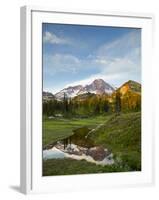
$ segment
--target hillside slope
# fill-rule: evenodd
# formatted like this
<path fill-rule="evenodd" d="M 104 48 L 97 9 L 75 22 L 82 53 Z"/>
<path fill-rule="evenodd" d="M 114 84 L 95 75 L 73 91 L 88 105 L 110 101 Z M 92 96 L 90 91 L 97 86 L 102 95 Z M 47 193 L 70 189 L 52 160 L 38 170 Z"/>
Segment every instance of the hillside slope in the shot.
<path fill-rule="evenodd" d="M 120 114 L 120 115 L 112 117 L 112 118 L 99 128 L 94 130 L 88 137 L 95 142 L 96 145 L 101 145 L 108 149 L 112 151 L 115 156 L 124 163 L 132 170 L 140 170 L 141 168 L 141 114 L 142 113 L 138 112 L 136 113 Z"/>
<path fill-rule="evenodd" d="M 141 95 L 141 84 L 135 81 L 130 80 L 126 82 L 120 87 L 118 89 L 122 95 L 123 95 L 129 91 L 136 92 L 136 93 L 140 93 Z"/>

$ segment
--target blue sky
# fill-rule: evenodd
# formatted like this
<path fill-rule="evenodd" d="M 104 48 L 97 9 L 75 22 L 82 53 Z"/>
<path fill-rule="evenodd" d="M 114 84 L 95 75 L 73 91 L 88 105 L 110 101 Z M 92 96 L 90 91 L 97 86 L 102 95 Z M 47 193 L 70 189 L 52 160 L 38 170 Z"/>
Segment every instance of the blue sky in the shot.
<path fill-rule="evenodd" d="M 80 84 L 85 85 L 90 83 L 97 78 L 101 78 L 116 87 L 131 79 L 136 81 L 141 82 L 141 30 L 133 28 L 106 27 L 96 26 L 69 25 L 44 23 L 42 27 L 43 35 L 43 90 L 55 93 L 66 87 Z"/>

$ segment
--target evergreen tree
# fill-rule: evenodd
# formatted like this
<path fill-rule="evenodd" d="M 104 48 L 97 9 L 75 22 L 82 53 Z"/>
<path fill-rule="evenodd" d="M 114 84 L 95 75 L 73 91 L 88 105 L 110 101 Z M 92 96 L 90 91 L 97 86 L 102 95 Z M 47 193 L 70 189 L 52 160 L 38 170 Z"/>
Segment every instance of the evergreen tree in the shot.
<path fill-rule="evenodd" d="M 68 111 L 68 100 L 66 94 L 64 92 L 63 105 L 64 109 L 64 113 L 67 113 Z"/>
<path fill-rule="evenodd" d="M 106 99 L 104 102 L 103 109 L 104 112 L 108 112 L 109 110 L 109 103 Z"/>
<path fill-rule="evenodd" d="M 120 92 L 117 91 L 116 93 L 115 100 L 115 111 L 116 113 L 120 113 L 121 109 L 121 97 Z"/>

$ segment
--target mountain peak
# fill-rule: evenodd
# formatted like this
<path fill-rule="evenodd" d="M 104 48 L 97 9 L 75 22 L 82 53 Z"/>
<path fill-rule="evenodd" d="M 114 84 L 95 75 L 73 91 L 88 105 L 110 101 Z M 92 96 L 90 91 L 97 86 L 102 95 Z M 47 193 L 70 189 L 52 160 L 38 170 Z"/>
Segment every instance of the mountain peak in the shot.
<path fill-rule="evenodd" d="M 95 83 L 104 83 L 106 82 L 102 79 L 96 79 L 92 82 Z"/>
<path fill-rule="evenodd" d="M 76 96 L 76 94 L 84 87 L 81 85 L 77 85 L 75 86 L 70 86 L 61 90 L 61 91 L 55 94 L 56 98 L 59 99 L 63 99 L 64 97 L 64 93 L 68 98 L 72 97 L 71 98 Z"/>
<path fill-rule="evenodd" d="M 128 92 L 126 91 L 133 91 L 139 93 L 141 93 L 141 84 L 135 81 L 131 80 L 130 80 L 126 82 L 119 88 L 121 93 L 124 94 Z"/>
<path fill-rule="evenodd" d="M 132 84 L 141 84 L 133 80 L 129 80 L 125 83 Z"/>
<path fill-rule="evenodd" d="M 96 91 L 92 93 L 101 94 L 105 93 L 109 94 L 113 92 L 114 90 L 114 89 L 111 85 L 107 83 L 102 79 L 96 79 L 92 82 L 93 83 L 87 86 L 88 88 L 86 89 L 92 90 L 88 92 Z"/>
<path fill-rule="evenodd" d="M 57 99 L 62 99 L 64 95 L 64 92 L 65 94 L 68 98 L 72 97 L 71 98 L 76 96 L 79 95 L 87 93 L 100 94 L 106 93 L 107 94 L 111 94 L 114 90 L 114 88 L 103 80 L 104 79 L 95 79 L 92 83 L 84 86 L 80 85 L 74 86 L 70 86 L 66 88 L 65 88 L 59 92 L 55 94 L 55 95 Z"/>

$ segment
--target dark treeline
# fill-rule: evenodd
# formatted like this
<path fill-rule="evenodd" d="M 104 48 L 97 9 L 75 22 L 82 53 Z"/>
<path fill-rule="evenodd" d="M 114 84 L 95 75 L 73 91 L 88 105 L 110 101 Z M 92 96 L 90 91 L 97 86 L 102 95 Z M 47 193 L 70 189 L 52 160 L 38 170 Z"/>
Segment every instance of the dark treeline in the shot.
<path fill-rule="evenodd" d="M 55 100 L 44 101 L 43 104 L 43 114 L 47 116 L 53 116 L 57 114 L 61 114 L 64 116 L 86 116 L 103 114 L 116 112 L 117 113 L 121 112 L 137 111 L 141 110 L 141 97 L 138 95 L 133 95 L 128 93 L 123 99 L 120 94 L 120 93 L 116 92 L 114 96 L 110 97 L 105 95 L 98 95 L 90 94 L 83 98 L 83 96 L 78 96 L 72 99 L 67 99 L 64 93 L 64 97 L 61 101 L 54 99 Z"/>

